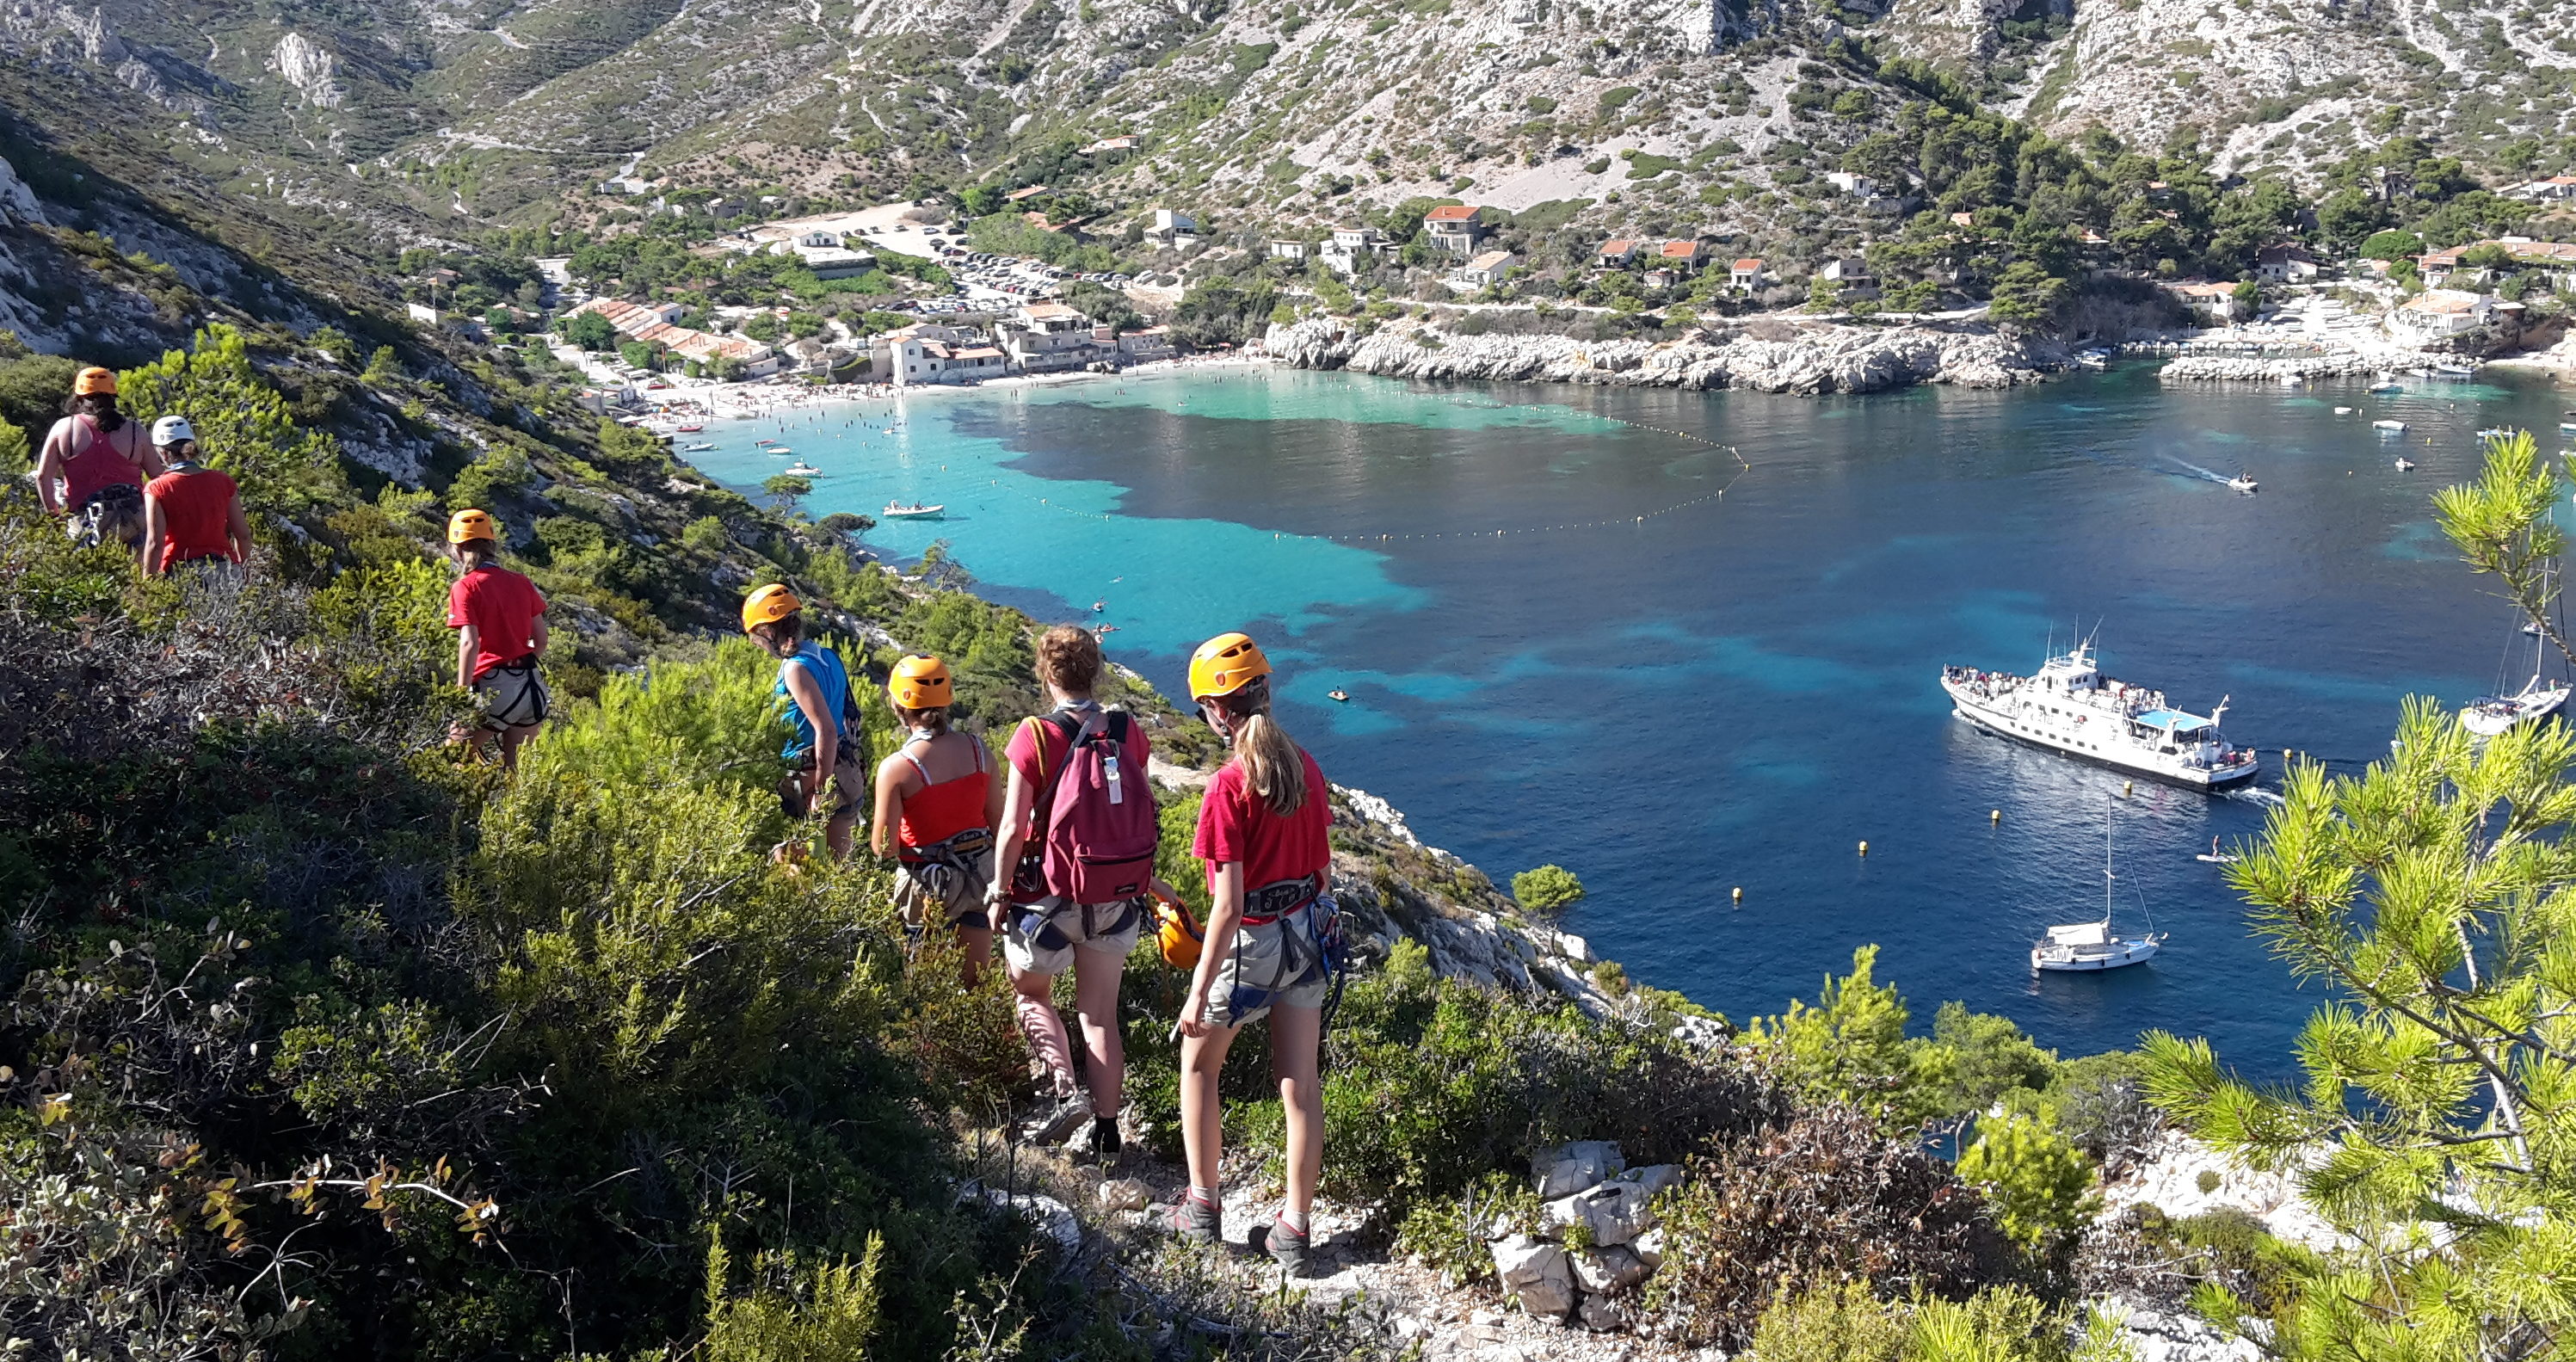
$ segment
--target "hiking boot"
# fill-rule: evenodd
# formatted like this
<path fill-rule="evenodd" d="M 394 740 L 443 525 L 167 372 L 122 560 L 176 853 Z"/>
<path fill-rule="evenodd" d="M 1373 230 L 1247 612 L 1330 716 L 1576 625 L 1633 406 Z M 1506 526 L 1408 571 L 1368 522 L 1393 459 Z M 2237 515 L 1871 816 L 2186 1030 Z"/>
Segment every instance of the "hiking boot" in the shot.
<path fill-rule="evenodd" d="M 1213 1244 L 1221 1238 L 1222 1213 L 1219 1207 L 1199 1198 L 1187 1187 L 1177 1194 L 1175 1201 L 1166 1209 L 1164 1222 L 1171 1232 L 1186 1241 Z"/>
<path fill-rule="evenodd" d="M 1309 1232 L 1292 1228 L 1282 1217 L 1274 1219 L 1265 1236 L 1265 1250 L 1284 1270 L 1287 1277 L 1303 1279 L 1311 1276 L 1313 1259 Z"/>
<path fill-rule="evenodd" d="M 1087 1095 L 1077 1091 L 1048 1099 L 1053 1104 L 1044 1106 L 1026 1122 L 1026 1140 L 1031 1144 L 1050 1145 L 1062 1143 L 1079 1127 L 1083 1119 L 1091 1114 L 1091 1104 Z"/>

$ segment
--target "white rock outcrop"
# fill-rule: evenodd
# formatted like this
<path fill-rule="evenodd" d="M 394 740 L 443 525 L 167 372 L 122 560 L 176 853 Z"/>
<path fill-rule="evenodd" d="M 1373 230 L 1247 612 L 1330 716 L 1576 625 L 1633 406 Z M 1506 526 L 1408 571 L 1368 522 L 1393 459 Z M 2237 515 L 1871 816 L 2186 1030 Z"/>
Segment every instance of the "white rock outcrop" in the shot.
<path fill-rule="evenodd" d="M 338 108 L 346 96 L 345 86 L 338 80 L 336 59 L 329 51 L 298 33 L 290 31 L 281 38 L 271 53 L 268 66 L 302 93 L 308 104 L 324 108 Z"/>
<path fill-rule="evenodd" d="M 1265 351 L 1294 366 L 1435 379 L 1571 382 L 1696 389 L 1738 388 L 1795 394 L 1866 393 L 1930 382 L 1994 389 L 2038 381 L 2065 364 L 2053 344 L 2009 340 L 1982 326 L 1911 325 L 1871 328 L 1817 324 L 1786 331 L 1784 338 L 1757 337 L 1742 329 L 1695 330 L 1682 339 L 1586 341 L 1555 335 L 1455 334 L 1424 325 L 1394 324 L 1359 335 L 1356 324 L 1329 318 L 1272 326 L 1263 341 Z"/>
<path fill-rule="evenodd" d="M 1552 1200 L 1573 1195 L 1596 1186 L 1621 1172 L 1625 1167 L 1618 1143 L 1605 1141 L 1586 1141 L 1566 1144 L 1542 1151 L 1533 1160 L 1533 1187 L 1540 1199 Z"/>
<path fill-rule="evenodd" d="M 21 225 L 36 225 L 46 223 L 46 218 L 39 200 L 6 160 L 0 158 L 0 220 Z"/>

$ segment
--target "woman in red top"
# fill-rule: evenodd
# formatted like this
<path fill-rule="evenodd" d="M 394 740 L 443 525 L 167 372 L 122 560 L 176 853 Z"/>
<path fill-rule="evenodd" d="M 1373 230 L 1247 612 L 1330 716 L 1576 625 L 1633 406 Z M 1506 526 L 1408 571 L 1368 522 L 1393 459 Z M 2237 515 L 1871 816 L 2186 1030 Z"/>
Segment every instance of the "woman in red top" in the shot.
<path fill-rule="evenodd" d="M 252 535 L 233 480 L 226 473 L 201 466 L 199 445 L 190 422 L 181 416 L 164 416 L 154 423 L 152 441 L 170 469 L 145 486 L 146 509 L 143 560 L 147 574 L 168 574 L 176 565 L 193 561 L 237 565 L 247 561 Z"/>
<path fill-rule="evenodd" d="M 934 656 L 910 655 L 895 665 L 887 689 L 897 718 L 909 736 L 876 772 L 876 814 L 871 833 L 872 847 L 880 857 L 894 853 L 899 863 L 895 897 L 908 925 L 918 927 L 933 919 L 957 931 L 965 946 L 964 981 L 971 989 L 990 960 L 993 934 L 985 918 L 984 899 L 994 874 L 994 829 L 1002 816 L 1006 785 L 993 777 L 986 749 L 975 735 L 951 730 L 952 679 L 946 664 Z"/>
<path fill-rule="evenodd" d="M 48 513 L 68 517 L 71 536 L 91 546 L 116 540 L 140 555 L 144 531 L 143 483 L 168 471 L 143 430 L 117 410 L 115 375 L 104 368 L 80 369 L 65 413 L 47 434 L 34 474 L 40 502 Z"/>
<path fill-rule="evenodd" d="M 1169 1223 L 1183 1238 L 1221 1238 L 1221 1068 L 1239 1028 L 1267 1015 L 1272 1063 L 1285 1116 L 1287 1203 L 1266 1234 L 1266 1250 L 1293 1276 L 1306 1276 L 1311 1266 L 1308 1218 L 1320 1172 L 1323 1132 L 1320 1080 L 1322 1013 L 1334 964 L 1337 911 L 1330 896 L 1330 797 L 1319 767 L 1271 717 L 1271 666 L 1257 644 L 1239 632 L 1203 643 L 1190 663 L 1190 688 L 1202 714 L 1235 755 L 1212 777 L 1202 802 L 1193 851 L 1206 865 L 1212 907 L 1201 953 L 1178 1023 L 1182 1032 L 1180 1109 L 1191 1187 L 1174 1201 Z"/>

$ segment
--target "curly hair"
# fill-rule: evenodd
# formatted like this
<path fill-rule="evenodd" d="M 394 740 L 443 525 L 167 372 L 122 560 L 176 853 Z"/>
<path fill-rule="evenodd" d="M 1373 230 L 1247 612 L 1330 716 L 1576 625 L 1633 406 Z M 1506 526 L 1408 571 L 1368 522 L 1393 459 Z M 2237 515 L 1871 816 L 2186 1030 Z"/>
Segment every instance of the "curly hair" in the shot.
<path fill-rule="evenodd" d="M 1038 640 L 1036 646 L 1036 669 L 1040 678 L 1069 693 L 1088 694 L 1095 688 L 1102 666 L 1102 656 L 1097 636 L 1086 628 L 1070 624 L 1061 624 L 1050 628 Z"/>

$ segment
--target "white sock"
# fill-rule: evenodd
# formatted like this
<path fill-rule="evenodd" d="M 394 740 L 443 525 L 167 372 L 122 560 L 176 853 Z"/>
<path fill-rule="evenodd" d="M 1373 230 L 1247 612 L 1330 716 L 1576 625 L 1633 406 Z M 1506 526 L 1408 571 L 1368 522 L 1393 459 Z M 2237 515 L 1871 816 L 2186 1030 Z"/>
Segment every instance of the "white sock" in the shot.
<path fill-rule="evenodd" d="M 1221 1205 L 1219 1190 L 1214 1188 L 1204 1188 L 1193 1185 L 1190 1190 L 1191 1196 L 1211 1206 Z"/>
<path fill-rule="evenodd" d="M 1308 1230 L 1308 1215 L 1291 1209 L 1283 1208 L 1279 1217 L 1280 1221 L 1293 1231 L 1304 1235 Z"/>

